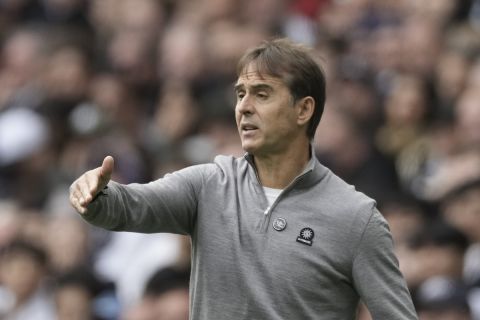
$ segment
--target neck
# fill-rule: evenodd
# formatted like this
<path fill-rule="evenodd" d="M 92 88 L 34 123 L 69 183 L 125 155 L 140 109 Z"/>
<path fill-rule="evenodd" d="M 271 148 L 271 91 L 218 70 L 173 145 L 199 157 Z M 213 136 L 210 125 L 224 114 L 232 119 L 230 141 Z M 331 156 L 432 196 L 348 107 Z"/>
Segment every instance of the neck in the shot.
<path fill-rule="evenodd" d="M 298 148 L 291 148 L 280 154 L 258 155 L 254 155 L 254 161 L 261 184 L 265 187 L 279 189 L 283 189 L 289 185 L 293 180 L 296 177 L 303 171 L 310 158 L 309 142 L 305 144 L 301 144 Z"/>

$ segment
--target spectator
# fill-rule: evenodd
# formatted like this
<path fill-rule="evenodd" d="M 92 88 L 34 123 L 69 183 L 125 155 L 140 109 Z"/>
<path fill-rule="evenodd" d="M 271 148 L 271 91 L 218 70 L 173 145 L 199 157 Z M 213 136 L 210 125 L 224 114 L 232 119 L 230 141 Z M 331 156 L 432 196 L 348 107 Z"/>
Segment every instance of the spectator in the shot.
<path fill-rule="evenodd" d="M 469 320 L 474 319 L 471 317 L 466 288 L 461 281 L 457 281 L 444 277 L 432 277 L 421 284 L 416 297 L 420 320 Z"/>
<path fill-rule="evenodd" d="M 410 261 L 403 260 L 403 272 L 410 287 L 414 289 L 424 281 L 431 277 L 442 276 L 461 281 L 463 277 L 463 260 L 465 252 L 469 244 L 467 237 L 459 230 L 443 222 L 436 222 L 429 225 L 424 225 L 422 230 L 421 230 L 411 238 L 410 246 L 413 251 Z"/>
<path fill-rule="evenodd" d="M 44 251 L 40 248 L 30 243 L 18 240 L 13 242 L 4 249 L 0 257 L 0 277 L 2 300 L 2 310 L 0 311 L 3 318 L 10 320 L 36 319 L 43 320 L 49 320 L 53 319 L 53 303 L 44 285 L 47 265 L 47 257 Z"/>
<path fill-rule="evenodd" d="M 189 273 L 183 270 L 179 270 L 170 268 L 164 268 L 157 271 L 153 274 L 147 283 L 145 288 L 143 297 L 141 301 L 129 311 L 123 319 L 126 320 L 148 320 L 152 319 L 161 320 L 188 320 L 188 289 Z"/>
<path fill-rule="evenodd" d="M 94 303 L 94 299 L 99 293 L 101 289 L 101 284 L 88 269 L 80 268 L 73 268 L 65 273 L 60 273 L 55 282 L 54 296 L 56 315 L 56 320 L 82 320 L 86 319 L 99 320 L 100 317 L 95 316 Z"/>

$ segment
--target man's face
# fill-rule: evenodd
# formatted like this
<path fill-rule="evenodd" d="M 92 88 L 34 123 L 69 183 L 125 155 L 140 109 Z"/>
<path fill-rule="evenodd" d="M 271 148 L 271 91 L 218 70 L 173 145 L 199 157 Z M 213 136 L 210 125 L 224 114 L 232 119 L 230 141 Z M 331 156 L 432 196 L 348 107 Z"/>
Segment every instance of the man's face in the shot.
<path fill-rule="evenodd" d="M 480 187 L 476 187 L 463 193 L 445 205 L 444 214 L 446 220 L 466 234 L 472 242 L 476 242 L 480 241 Z"/>
<path fill-rule="evenodd" d="M 235 111 L 236 117 L 236 121 L 243 149 L 248 152 L 255 155 L 269 155 L 283 152 L 296 137 L 300 134 L 307 135 L 304 131 L 297 123 L 297 114 L 294 105 L 294 101 L 289 89 L 282 79 L 266 75 L 262 75 L 258 73 L 256 68 L 251 63 L 239 77 L 235 86 L 237 101 Z"/>
<path fill-rule="evenodd" d="M 37 289 L 44 275 L 44 269 L 36 260 L 29 255 L 21 252 L 8 253 L 3 257 L 0 266 L 0 281 L 11 291 L 15 294 L 19 303 L 25 302 Z"/>
<path fill-rule="evenodd" d="M 92 299 L 88 291 L 84 288 L 80 286 L 74 285 L 67 285 L 69 286 L 62 287 L 56 290 L 55 295 L 55 302 L 57 313 L 57 320 L 74 320 L 91 319 L 91 309 Z"/>

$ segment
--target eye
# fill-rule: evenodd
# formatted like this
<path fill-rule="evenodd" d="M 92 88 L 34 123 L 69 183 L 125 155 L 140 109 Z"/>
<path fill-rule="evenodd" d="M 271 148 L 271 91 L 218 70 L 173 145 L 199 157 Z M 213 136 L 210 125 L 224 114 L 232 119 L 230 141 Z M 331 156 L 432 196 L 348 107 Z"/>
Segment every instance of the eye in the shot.
<path fill-rule="evenodd" d="M 268 94 L 265 92 L 259 92 L 255 95 L 257 95 L 257 97 L 263 100 L 267 99 L 268 98 Z"/>
<path fill-rule="evenodd" d="M 237 100 L 241 100 L 245 95 L 245 92 L 242 91 L 238 91 L 236 92 Z"/>

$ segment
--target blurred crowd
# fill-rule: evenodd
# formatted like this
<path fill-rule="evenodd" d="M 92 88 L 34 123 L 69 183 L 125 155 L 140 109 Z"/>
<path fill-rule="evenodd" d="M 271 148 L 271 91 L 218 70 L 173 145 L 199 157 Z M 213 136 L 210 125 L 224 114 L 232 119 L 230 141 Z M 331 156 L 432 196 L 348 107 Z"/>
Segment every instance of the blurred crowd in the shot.
<path fill-rule="evenodd" d="M 405 276 L 421 320 L 480 320 L 480 0 L 471 0 L 1 0 L 0 5 L 0 319 L 75 320 L 87 319 L 160 320 L 183 320 L 188 318 L 189 239 L 177 235 L 112 233 L 89 226 L 81 220 L 68 203 L 68 187 L 82 172 L 100 165 L 104 156 L 113 155 L 116 161 L 114 180 L 124 183 L 147 182 L 179 168 L 211 161 L 216 154 L 242 155 L 234 120 L 234 86 L 236 62 L 246 49 L 272 37 L 287 37 L 312 47 L 327 76 L 327 107 L 313 143 L 318 159 L 357 189 L 376 199 L 391 228 L 402 272 Z M 358 319 L 369 319 L 368 311 L 360 307 Z"/>

